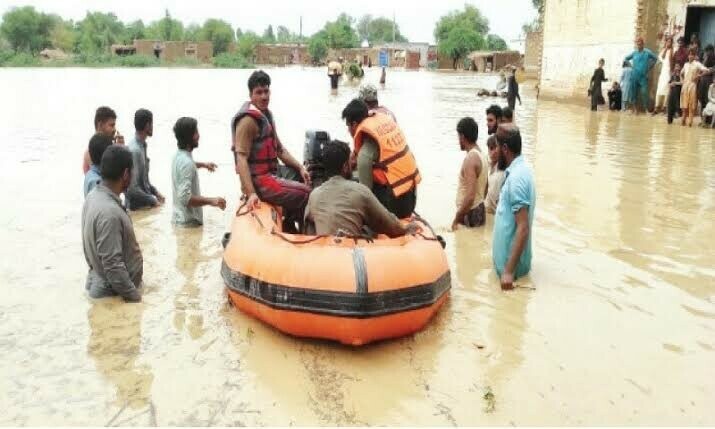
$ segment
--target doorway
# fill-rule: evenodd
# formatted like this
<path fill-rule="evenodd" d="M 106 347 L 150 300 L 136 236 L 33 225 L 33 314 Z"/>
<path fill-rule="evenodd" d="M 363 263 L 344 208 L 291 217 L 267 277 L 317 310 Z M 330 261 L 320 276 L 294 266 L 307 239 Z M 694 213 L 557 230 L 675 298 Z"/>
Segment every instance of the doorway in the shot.
<path fill-rule="evenodd" d="M 693 33 L 697 34 L 701 43 L 701 49 L 710 44 L 715 44 L 715 6 L 688 6 L 684 36 L 688 44 Z"/>

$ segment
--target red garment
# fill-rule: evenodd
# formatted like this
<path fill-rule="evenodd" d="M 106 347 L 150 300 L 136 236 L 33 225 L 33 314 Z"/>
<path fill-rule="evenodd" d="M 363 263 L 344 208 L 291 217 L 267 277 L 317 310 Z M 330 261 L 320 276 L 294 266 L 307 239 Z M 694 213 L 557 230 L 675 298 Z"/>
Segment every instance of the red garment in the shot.
<path fill-rule="evenodd" d="M 675 64 L 679 64 L 682 70 L 682 68 L 687 61 L 688 63 L 688 51 L 686 48 L 682 47 L 675 51 L 673 55 L 673 69 L 675 65 Z"/>

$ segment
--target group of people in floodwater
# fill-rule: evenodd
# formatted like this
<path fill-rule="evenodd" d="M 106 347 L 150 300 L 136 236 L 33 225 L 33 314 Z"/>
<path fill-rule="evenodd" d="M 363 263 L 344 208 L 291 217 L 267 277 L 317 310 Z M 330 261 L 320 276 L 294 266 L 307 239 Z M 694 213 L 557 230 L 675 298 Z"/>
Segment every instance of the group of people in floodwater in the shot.
<path fill-rule="evenodd" d="M 255 211 L 263 202 L 281 208 L 284 233 L 373 237 L 378 234 L 394 237 L 418 233 L 419 225 L 413 221 L 419 185 L 423 179 L 417 161 L 393 112 L 378 103 L 377 90 L 373 85 L 362 85 L 358 97 L 350 101 L 341 112 L 354 146 L 336 139 L 323 143 L 321 160 L 327 180 L 313 189 L 309 171 L 285 147 L 277 131 L 275 119 L 269 107 L 271 96 L 271 78 L 260 69 L 252 73 L 248 80 L 249 97 L 230 121 L 231 147 L 236 173 L 240 178 L 243 208 Z M 147 141 L 153 134 L 153 113 L 145 109 L 137 110 L 134 117 L 135 134 L 127 146 L 116 130 L 116 113 L 108 107 L 99 107 L 95 115 L 95 134 L 91 137 L 85 157 L 84 204 L 82 212 L 82 237 L 84 253 L 89 269 L 86 288 L 90 297 L 120 296 L 131 303 L 141 301 L 143 258 L 127 211 L 158 207 L 166 203 L 166 198 L 151 182 L 149 175 L 150 163 L 147 153 Z M 487 109 L 488 146 L 478 145 L 479 127 L 472 117 L 464 117 L 456 125 L 456 135 L 460 149 L 466 152 L 459 174 L 456 209 L 451 229 L 483 226 L 488 213 L 494 215 L 493 261 L 503 289 L 512 289 L 514 280 L 529 273 L 531 262 L 531 231 L 536 199 L 533 175 L 522 154 L 522 136 L 512 117 L 506 119 L 501 108 L 495 105 Z M 202 207 L 211 206 L 225 210 L 225 198 L 203 196 L 200 191 L 198 169 L 215 171 L 216 163 L 194 161 L 193 151 L 198 148 L 200 137 L 196 119 L 182 116 L 173 127 L 177 148 L 172 163 L 172 223 L 181 226 L 201 226 L 203 222 Z"/>
<path fill-rule="evenodd" d="M 661 68 L 657 83 L 656 98 L 652 114 L 667 113 L 668 123 L 672 123 L 675 118 L 680 116 L 682 126 L 692 126 L 694 117 L 700 112 L 701 126 L 715 127 L 715 85 L 712 78 L 715 73 L 715 50 L 712 43 L 703 48 L 697 34 L 692 34 L 689 46 L 683 36 L 677 39 L 678 48 L 674 49 L 672 35 L 666 35 L 664 46 L 658 55 L 645 47 L 643 37 L 636 40 L 636 50 L 624 58 L 622 75 L 619 81 L 614 81 L 608 93 L 609 110 L 631 110 L 635 113 L 647 110 L 650 104 L 649 93 L 649 75 L 654 66 L 660 62 Z M 591 99 L 591 110 L 596 111 L 598 105 L 606 103 L 602 93 L 602 84 L 607 81 L 604 70 L 605 61 L 601 59 L 592 77 L 588 95 Z"/>

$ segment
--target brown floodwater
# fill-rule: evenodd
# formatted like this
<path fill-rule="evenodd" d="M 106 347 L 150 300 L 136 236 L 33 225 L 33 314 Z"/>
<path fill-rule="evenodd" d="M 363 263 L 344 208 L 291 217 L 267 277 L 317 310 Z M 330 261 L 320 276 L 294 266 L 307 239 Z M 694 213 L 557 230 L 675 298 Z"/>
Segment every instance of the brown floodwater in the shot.
<path fill-rule="evenodd" d="M 356 349 L 330 343 L 291 338 L 229 307 L 220 273 L 222 234 L 229 228 L 238 198 L 238 185 L 229 151 L 229 119 L 246 97 L 248 71 L 157 69 L 1 69 L 0 74 L 0 191 L 5 197 L 1 217 L 0 279 L 5 292 L 0 303 L 0 425 L 544 425 L 715 424 L 715 134 L 710 130 L 666 125 L 665 119 L 606 112 L 590 113 L 586 107 L 538 101 L 529 85 L 523 85 L 524 107 L 516 107 L 528 161 L 534 167 L 538 195 L 532 273 L 515 292 L 502 293 L 491 265 L 491 217 L 486 228 L 448 232 L 454 209 L 455 184 L 461 159 L 455 131 L 457 120 L 469 114 L 480 123 L 479 145 L 485 145 L 484 110 L 491 101 L 476 99 L 476 88 L 495 84 L 495 78 L 463 74 L 389 71 L 379 99 L 396 113 L 424 175 L 417 208 L 445 237 L 453 278 L 452 298 L 423 333 Z M 142 106 L 155 112 L 155 135 L 149 142 L 152 181 L 170 199 L 170 162 L 176 146 L 170 129 L 178 116 L 196 116 L 202 138 L 194 159 L 219 162 L 217 173 L 200 172 L 203 194 L 228 198 L 227 211 L 205 208 L 205 227 L 189 230 L 172 228 L 170 206 L 131 215 L 144 255 L 145 302 L 134 306 L 113 298 L 91 302 L 83 291 L 86 272 L 79 231 L 82 200 L 81 156 L 91 134 L 94 109 L 105 103 L 118 111 L 118 130 L 130 138 L 134 111 Z M 300 159 L 305 129 L 326 129 L 335 138 L 349 138 L 339 113 L 358 88 L 345 83 L 332 95 L 323 69 L 272 69 L 272 106 L 281 138 Z M 370 69 L 365 80 L 377 83 L 380 70 Z"/>

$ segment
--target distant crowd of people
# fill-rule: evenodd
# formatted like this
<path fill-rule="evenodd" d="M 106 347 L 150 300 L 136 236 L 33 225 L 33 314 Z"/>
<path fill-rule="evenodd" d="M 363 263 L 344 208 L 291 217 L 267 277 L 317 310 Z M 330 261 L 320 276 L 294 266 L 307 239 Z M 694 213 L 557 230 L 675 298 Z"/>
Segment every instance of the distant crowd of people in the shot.
<path fill-rule="evenodd" d="M 711 43 L 703 49 L 697 34 L 693 34 L 688 45 L 684 36 L 677 39 L 677 50 L 673 45 L 673 37 L 667 36 L 662 51 L 657 55 L 644 46 L 643 37 L 636 40 L 636 50 L 624 58 L 622 74 L 619 81 L 614 81 L 608 92 L 608 108 L 613 111 L 630 110 L 635 114 L 646 111 L 650 106 L 649 92 L 649 73 L 656 64 L 661 63 L 661 69 L 657 82 L 656 97 L 652 114 L 666 113 L 669 125 L 676 117 L 680 117 L 682 126 L 692 126 L 695 116 L 699 113 L 701 126 L 715 127 L 715 86 L 712 81 L 715 71 L 715 49 Z M 601 59 L 592 77 L 589 92 L 592 110 L 596 111 L 598 106 L 606 103 L 602 93 L 602 84 L 607 81 L 604 70 L 605 61 Z"/>

